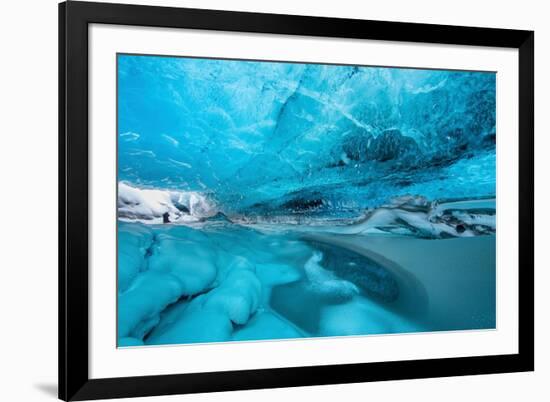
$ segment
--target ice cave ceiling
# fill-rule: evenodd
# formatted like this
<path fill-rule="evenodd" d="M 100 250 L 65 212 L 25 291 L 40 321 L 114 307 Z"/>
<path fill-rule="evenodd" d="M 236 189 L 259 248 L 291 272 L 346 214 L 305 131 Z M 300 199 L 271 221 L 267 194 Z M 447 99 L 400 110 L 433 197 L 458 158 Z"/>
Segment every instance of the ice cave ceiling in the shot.
<path fill-rule="evenodd" d="M 493 196 L 495 192 L 495 73 L 238 61 L 118 55 L 118 119 L 119 179 L 135 186 L 199 192 L 207 195 L 223 211 L 230 214 L 297 212 L 314 209 L 339 214 L 381 204 L 398 195 L 417 194 L 432 199 Z"/>

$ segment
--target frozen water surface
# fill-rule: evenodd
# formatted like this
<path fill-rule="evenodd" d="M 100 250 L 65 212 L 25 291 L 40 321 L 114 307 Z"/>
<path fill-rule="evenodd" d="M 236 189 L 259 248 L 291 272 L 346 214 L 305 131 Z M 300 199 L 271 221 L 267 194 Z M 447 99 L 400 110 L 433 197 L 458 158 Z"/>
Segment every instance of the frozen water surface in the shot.
<path fill-rule="evenodd" d="M 282 339 L 309 337 L 404 333 L 426 331 L 487 329 L 495 327 L 495 286 L 496 178 L 495 77 L 494 73 L 141 56 L 118 55 L 118 346 L 131 346 Z"/>

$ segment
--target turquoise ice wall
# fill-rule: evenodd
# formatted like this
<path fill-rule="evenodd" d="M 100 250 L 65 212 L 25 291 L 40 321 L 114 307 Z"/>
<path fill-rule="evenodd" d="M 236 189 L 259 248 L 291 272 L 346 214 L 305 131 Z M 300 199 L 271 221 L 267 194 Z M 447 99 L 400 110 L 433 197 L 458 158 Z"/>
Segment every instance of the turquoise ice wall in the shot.
<path fill-rule="evenodd" d="M 495 194 L 495 95 L 496 77 L 494 73 L 219 60 L 118 55 L 119 179 L 135 186 L 200 192 L 210 198 L 225 214 L 284 214 L 314 210 L 338 216 L 366 207 L 380 205 L 396 195 L 415 194 L 434 199 L 491 196 Z"/>

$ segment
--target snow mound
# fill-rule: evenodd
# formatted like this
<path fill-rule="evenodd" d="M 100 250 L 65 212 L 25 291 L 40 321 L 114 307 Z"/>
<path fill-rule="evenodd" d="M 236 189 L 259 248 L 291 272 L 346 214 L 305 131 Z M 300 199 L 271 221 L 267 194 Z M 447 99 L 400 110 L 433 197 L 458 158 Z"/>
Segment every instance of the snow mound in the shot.
<path fill-rule="evenodd" d="M 119 182 L 118 189 L 118 200 L 117 202 L 119 218 L 129 221 L 138 221 L 144 223 L 163 223 L 163 215 L 167 213 L 169 218 L 170 222 L 192 222 L 213 216 L 218 212 L 214 204 L 204 195 L 200 193 L 191 191 L 178 191 L 163 189 L 139 188 L 124 182 Z"/>

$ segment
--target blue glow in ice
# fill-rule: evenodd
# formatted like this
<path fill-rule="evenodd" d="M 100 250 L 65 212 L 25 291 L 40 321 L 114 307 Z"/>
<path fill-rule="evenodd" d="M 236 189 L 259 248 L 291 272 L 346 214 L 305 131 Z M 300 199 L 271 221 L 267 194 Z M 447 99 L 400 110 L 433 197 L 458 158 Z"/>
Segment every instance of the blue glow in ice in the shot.
<path fill-rule="evenodd" d="M 238 61 L 119 55 L 119 178 L 136 186 L 199 192 L 208 196 L 226 214 L 285 214 L 315 209 L 337 215 L 362 208 L 381 205 L 396 195 L 419 194 L 431 199 L 495 196 L 495 73 Z"/>
<path fill-rule="evenodd" d="M 495 328 L 496 321 L 495 242 L 496 222 L 496 172 L 495 73 L 204 59 L 173 57 L 118 55 L 118 346 L 154 345 Z"/>

